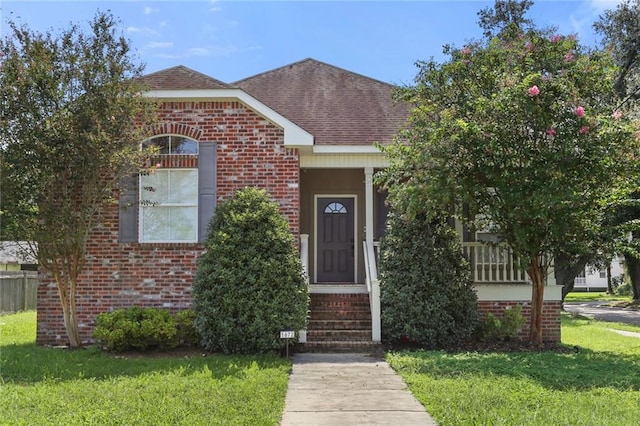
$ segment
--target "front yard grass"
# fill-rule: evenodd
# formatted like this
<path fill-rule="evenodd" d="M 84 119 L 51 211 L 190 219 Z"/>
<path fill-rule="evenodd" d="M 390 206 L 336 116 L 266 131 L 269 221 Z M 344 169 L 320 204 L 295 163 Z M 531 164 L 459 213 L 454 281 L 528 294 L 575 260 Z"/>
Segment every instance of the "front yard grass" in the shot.
<path fill-rule="evenodd" d="M 35 311 L 0 316 L 0 425 L 51 425 L 68 424 L 125 425 L 277 425 L 283 411 L 289 371 L 292 363 L 276 356 L 237 356 L 199 355 L 176 357 L 118 357 L 91 348 L 77 352 L 35 346 Z"/>
<path fill-rule="evenodd" d="M 570 353 L 547 352 L 535 353 L 524 352 L 512 353 L 450 353 L 431 351 L 388 353 L 386 358 L 393 368 L 400 373 L 417 399 L 422 403 L 440 425 L 618 425 L 637 424 L 640 411 L 640 338 L 621 336 L 610 329 L 632 330 L 640 333 L 640 328 L 575 318 L 563 314 L 562 325 L 563 343 L 576 348 Z"/>
<path fill-rule="evenodd" d="M 605 292 L 572 292 L 567 294 L 565 298 L 565 302 L 578 302 L 601 301 L 631 301 L 631 296 L 610 295 Z"/>

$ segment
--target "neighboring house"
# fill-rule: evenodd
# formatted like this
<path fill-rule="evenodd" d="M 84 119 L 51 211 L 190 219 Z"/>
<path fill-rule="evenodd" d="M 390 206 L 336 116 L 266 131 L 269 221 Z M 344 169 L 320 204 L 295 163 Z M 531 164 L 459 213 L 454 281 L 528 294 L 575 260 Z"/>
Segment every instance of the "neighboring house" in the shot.
<path fill-rule="evenodd" d="M 0 272 L 13 271 L 22 271 L 24 270 L 37 271 L 37 260 L 24 249 L 27 247 L 27 242 L 21 241 L 0 241 Z"/>
<path fill-rule="evenodd" d="M 588 292 L 593 291 L 606 291 L 608 278 L 607 273 L 607 268 L 600 269 L 592 266 L 586 266 L 574 280 L 574 291 L 584 291 Z M 610 268 L 611 278 L 622 277 L 624 272 L 623 269 L 623 258 L 616 258 L 611 263 Z"/>
<path fill-rule="evenodd" d="M 160 166 L 153 174 L 143 176 L 120 195 L 121 206 L 106 212 L 106 221 L 89 237 L 88 262 L 79 284 L 77 307 L 82 338 L 89 341 L 98 313 L 134 305 L 182 309 L 191 306 L 191 287 L 208 222 L 215 210 L 215 205 L 247 185 L 266 189 L 279 204 L 299 245 L 302 262 L 307 272 L 312 297 L 310 331 L 301 334 L 302 341 L 329 349 L 343 343 L 362 347 L 381 341 L 379 291 L 376 268 L 376 244 L 383 233 L 386 214 L 384 195 L 373 183 L 373 174 L 388 163 L 374 143 L 389 144 L 409 114 L 407 108 L 392 101 L 394 86 L 311 59 L 307 59 L 230 84 L 225 83 L 181 66 L 146 75 L 143 80 L 151 89 L 147 95 L 161 100 L 160 119 L 149 142 L 161 146 Z M 505 306 L 521 303 L 526 316 L 530 305 L 531 289 L 522 273 L 516 271 L 512 257 L 504 250 L 475 243 L 475 236 L 464 235 L 464 250 L 471 260 L 482 311 L 501 312 Z M 66 340 L 55 283 L 43 283 L 39 290 L 37 343 L 62 345 Z M 544 329 L 545 340 L 560 340 L 560 288 L 551 281 L 545 292 Z M 363 311 L 366 327 L 347 311 Z M 321 330 L 332 322 L 335 330 Z"/>

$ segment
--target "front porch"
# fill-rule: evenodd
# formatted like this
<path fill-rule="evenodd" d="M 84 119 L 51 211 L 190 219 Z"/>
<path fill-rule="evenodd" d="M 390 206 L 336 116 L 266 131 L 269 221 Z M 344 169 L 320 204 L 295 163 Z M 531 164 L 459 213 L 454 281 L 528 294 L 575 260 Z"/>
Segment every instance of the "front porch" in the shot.
<path fill-rule="evenodd" d="M 388 213 L 385 203 L 385 194 L 374 185 L 373 176 L 376 170 L 385 167 L 384 161 L 378 155 L 361 155 L 349 161 L 340 155 L 340 162 L 332 155 L 301 157 L 300 186 L 300 249 L 301 261 L 309 283 L 312 300 L 310 329 L 301 331 L 300 342 L 321 347 L 345 348 L 350 345 L 329 337 L 346 336 L 345 328 L 349 323 L 339 323 L 343 302 L 365 293 L 370 325 L 365 331 L 360 327 L 363 317 L 346 341 L 359 342 L 354 347 L 363 344 L 378 344 L 382 341 L 380 295 L 380 283 L 378 277 L 379 243 L 385 232 L 385 221 Z M 493 312 L 498 314 L 516 304 L 522 305 L 524 314 L 530 310 L 531 286 L 525 271 L 518 268 L 517 259 L 507 245 L 487 245 L 457 225 L 462 251 L 469 261 L 472 279 L 476 288 L 481 313 Z M 545 327 L 550 340 L 560 341 L 559 317 L 561 290 L 550 273 L 545 294 Z M 317 300 L 333 295 L 334 303 L 321 307 L 323 323 L 317 322 Z M 523 329 L 524 336 L 528 326 Z M 335 324 L 339 329 L 331 328 Z"/>

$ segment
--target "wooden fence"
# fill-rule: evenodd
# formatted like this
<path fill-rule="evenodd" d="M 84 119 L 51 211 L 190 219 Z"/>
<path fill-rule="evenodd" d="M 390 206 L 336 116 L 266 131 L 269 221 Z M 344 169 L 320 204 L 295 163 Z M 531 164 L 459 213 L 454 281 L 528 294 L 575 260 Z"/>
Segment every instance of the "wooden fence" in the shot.
<path fill-rule="evenodd" d="M 37 297 L 38 275 L 36 271 L 0 271 L 0 313 L 11 313 L 26 310 L 35 310 Z"/>

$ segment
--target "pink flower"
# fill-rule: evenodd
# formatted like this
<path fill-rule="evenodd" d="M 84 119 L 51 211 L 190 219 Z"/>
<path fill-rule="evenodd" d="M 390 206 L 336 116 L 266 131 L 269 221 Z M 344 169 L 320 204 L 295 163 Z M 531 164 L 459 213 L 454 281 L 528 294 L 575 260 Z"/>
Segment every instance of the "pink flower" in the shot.
<path fill-rule="evenodd" d="M 564 61 L 567 62 L 571 62 L 574 58 L 574 57 L 573 53 L 570 52 L 564 55 Z"/>
<path fill-rule="evenodd" d="M 160 163 L 156 163 L 155 167 L 158 168 L 159 168 L 163 165 Z"/>
<path fill-rule="evenodd" d="M 533 43 L 531 41 L 527 41 L 525 44 L 525 48 L 529 51 L 532 51 L 533 49 Z"/>
<path fill-rule="evenodd" d="M 579 131 L 580 134 L 585 134 L 589 132 L 589 126 L 583 126 Z"/>
<path fill-rule="evenodd" d="M 616 111 L 612 114 L 612 118 L 614 118 L 616 120 L 620 119 L 622 116 L 622 112 L 620 111 Z"/>
<path fill-rule="evenodd" d="M 465 55 L 469 55 L 471 53 L 471 49 L 469 47 L 465 46 L 461 51 L 462 54 Z"/>
<path fill-rule="evenodd" d="M 551 127 L 547 129 L 545 133 L 549 136 L 555 136 L 556 134 L 555 128 Z"/>
<path fill-rule="evenodd" d="M 576 116 L 581 117 L 583 117 L 585 115 L 585 111 L 583 107 L 581 106 L 579 106 L 575 108 L 575 112 Z"/>
<path fill-rule="evenodd" d="M 540 92 L 540 90 L 537 85 L 535 85 L 528 89 L 529 96 L 533 97 L 537 96 Z"/>
<path fill-rule="evenodd" d="M 550 37 L 550 41 L 553 43 L 557 43 L 562 40 L 562 36 L 560 35 L 553 35 Z"/>

